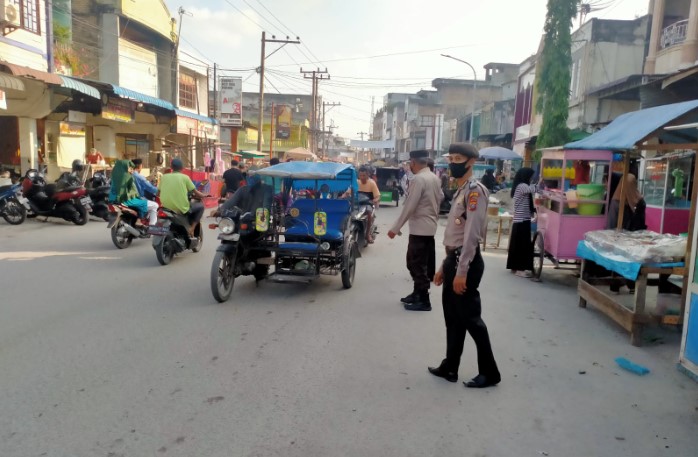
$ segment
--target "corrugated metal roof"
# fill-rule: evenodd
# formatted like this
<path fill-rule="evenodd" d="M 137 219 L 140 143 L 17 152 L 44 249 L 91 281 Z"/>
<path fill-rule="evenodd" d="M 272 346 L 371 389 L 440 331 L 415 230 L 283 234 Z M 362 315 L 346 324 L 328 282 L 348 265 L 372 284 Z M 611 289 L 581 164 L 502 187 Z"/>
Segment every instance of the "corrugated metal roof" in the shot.
<path fill-rule="evenodd" d="M 113 92 L 117 95 L 123 98 L 128 98 L 137 101 L 153 105 L 165 109 L 172 111 L 175 111 L 175 106 L 170 102 L 134 91 L 133 90 L 114 85 L 111 85 Z"/>
<path fill-rule="evenodd" d="M 0 87 L 6 89 L 10 89 L 20 91 L 25 91 L 25 86 L 22 80 L 18 78 L 5 74 L 0 74 Z"/>
<path fill-rule="evenodd" d="M 82 82 L 66 76 L 60 76 L 62 82 L 61 86 L 67 88 L 71 89 L 89 96 L 96 99 L 100 100 L 100 93 L 97 89 Z"/>
<path fill-rule="evenodd" d="M 582 140 L 566 144 L 565 149 L 602 150 L 629 150 L 634 149 L 637 143 L 659 129 L 691 111 L 698 109 L 698 100 L 691 101 L 654 107 L 624 114 L 618 117 L 606 127 Z"/>
<path fill-rule="evenodd" d="M 46 82 L 47 83 L 61 86 L 62 81 L 59 75 L 36 70 L 31 68 L 10 63 L 5 61 L 0 61 L 0 65 L 4 66 L 15 76 L 20 76 L 34 79 Z"/>
<path fill-rule="evenodd" d="M 217 120 L 209 117 L 179 109 L 175 109 L 176 115 L 186 117 L 211 124 L 215 125 L 219 122 Z"/>

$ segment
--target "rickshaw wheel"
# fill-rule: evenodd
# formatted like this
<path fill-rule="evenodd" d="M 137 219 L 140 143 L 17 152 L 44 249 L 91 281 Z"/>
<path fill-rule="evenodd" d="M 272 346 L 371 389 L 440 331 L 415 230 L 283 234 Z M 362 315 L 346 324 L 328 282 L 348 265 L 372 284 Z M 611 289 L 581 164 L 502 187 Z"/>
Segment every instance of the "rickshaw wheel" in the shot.
<path fill-rule="evenodd" d="M 356 258 L 355 247 L 351 247 L 349 250 L 348 257 L 346 261 L 346 267 L 341 273 L 342 284 L 345 289 L 348 289 L 352 287 L 354 280 L 356 268 Z"/>
<path fill-rule="evenodd" d="M 542 232 L 537 231 L 533 238 L 533 268 L 532 272 L 533 276 L 532 278 L 536 281 L 541 281 L 542 272 L 545 255 L 544 237 Z"/>

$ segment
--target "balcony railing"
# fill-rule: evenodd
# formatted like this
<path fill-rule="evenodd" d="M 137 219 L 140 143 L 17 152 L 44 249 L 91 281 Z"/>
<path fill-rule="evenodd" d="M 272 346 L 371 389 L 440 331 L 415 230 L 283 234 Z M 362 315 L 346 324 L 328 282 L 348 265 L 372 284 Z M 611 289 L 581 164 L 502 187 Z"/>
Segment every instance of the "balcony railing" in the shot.
<path fill-rule="evenodd" d="M 661 49 L 665 49 L 680 44 L 686 40 L 686 36 L 688 23 L 688 20 L 683 20 L 674 23 L 663 29 L 660 44 Z"/>

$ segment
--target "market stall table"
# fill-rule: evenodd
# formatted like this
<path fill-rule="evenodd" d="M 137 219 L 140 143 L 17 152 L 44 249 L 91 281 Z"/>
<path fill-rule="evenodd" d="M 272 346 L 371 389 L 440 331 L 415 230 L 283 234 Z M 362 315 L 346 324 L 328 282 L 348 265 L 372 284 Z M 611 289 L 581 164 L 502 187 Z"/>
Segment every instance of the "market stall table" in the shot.
<path fill-rule="evenodd" d="M 488 222 L 492 220 L 496 221 L 498 225 L 497 234 L 497 240 L 496 244 L 492 245 L 495 249 L 498 249 L 500 245 L 503 228 L 503 224 L 505 221 L 508 222 L 508 226 L 507 230 L 511 233 L 511 228 L 513 219 L 513 215 L 509 214 L 500 214 L 494 215 L 488 214 L 487 218 Z M 487 231 L 486 229 L 483 239 L 482 246 L 482 250 L 485 251 L 487 247 Z"/>
<path fill-rule="evenodd" d="M 577 254 L 582 260 L 581 275 L 578 281 L 579 306 L 585 308 L 589 302 L 620 325 L 626 330 L 630 332 L 631 344 L 635 346 L 641 346 L 643 329 L 648 324 L 660 324 L 675 325 L 679 324 L 678 316 L 662 316 L 652 315 L 646 312 L 646 297 L 649 274 L 670 275 L 678 275 L 683 276 L 685 272 L 684 262 L 645 264 L 634 262 L 621 262 L 593 249 L 584 241 L 580 241 L 577 250 Z M 623 306 L 619 299 L 608 294 L 597 287 L 605 281 L 597 279 L 592 279 L 589 273 L 589 261 L 594 263 L 635 282 L 635 288 L 634 305 L 632 309 Z"/>

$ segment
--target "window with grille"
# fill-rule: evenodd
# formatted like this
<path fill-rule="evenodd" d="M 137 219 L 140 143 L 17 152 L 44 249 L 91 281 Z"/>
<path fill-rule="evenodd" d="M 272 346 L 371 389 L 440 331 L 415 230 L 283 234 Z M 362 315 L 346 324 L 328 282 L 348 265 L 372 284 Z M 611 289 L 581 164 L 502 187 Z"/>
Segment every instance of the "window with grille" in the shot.
<path fill-rule="evenodd" d="M 193 76 L 182 73 L 179 79 L 179 103 L 180 107 L 195 109 L 197 108 L 197 96 L 196 98 L 197 89 L 196 80 Z"/>
<path fill-rule="evenodd" d="M 26 30 L 37 34 L 41 34 L 39 0 L 11 0 L 11 3 L 15 5 L 20 14 L 20 27 Z"/>

